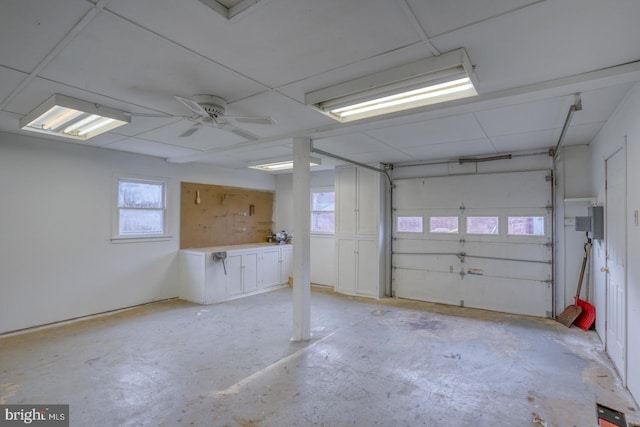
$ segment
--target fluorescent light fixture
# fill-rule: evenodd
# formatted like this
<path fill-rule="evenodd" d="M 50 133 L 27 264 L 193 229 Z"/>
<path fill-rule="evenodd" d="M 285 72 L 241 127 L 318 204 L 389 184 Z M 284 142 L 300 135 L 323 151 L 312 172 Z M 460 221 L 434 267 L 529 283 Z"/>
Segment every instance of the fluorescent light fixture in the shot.
<path fill-rule="evenodd" d="M 55 94 L 49 98 L 20 120 L 20 129 L 80 140 L 86 140 L 93 137 L 126 124 L 130 122 L 130 116 L 122 111 L 58 94 Z"/>
<path fill-rule="evenodd" d="M 472 66 L 465 50 L 461 48 L 450 52 L 393 68 L 305 94 L 305 104 L 341 122 L 348 122 L 472 96 L 477 95 L 475 79 Z"/>
<path fill-rule="evenodd" d="M 276 161 L 268 163 L 258 164 L 254 165 L 250 165 L 249 168 L 272 172 L 275 171 L 279 171 L 291 169 L 293 168 L 293 160 L 284 160 L 282 161 Z M 321 165 L 321 158 L 311 157 L 310 160 L 310 167 L 317 166 Z"/>

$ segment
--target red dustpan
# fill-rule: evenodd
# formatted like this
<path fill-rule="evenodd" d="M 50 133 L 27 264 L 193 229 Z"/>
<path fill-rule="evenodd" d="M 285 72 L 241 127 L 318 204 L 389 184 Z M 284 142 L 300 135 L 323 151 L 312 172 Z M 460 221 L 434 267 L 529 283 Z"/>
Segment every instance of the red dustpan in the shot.
<path fill-rule="evenodd" d="M 584 330 L 589 330 L 595 321 L 595 307 L 587 301 L 580 299 L 578 295 L 576 298 L 576 305 L 583 309 L 573 324 Z M 590 242 L 585 245 L 586 256 L 588 261 L 586 284 L 586 294 L 588 299 L 589 292 L 590 270 L 591 266 L 590 259 L 590 254 L 591 244 Z"/>

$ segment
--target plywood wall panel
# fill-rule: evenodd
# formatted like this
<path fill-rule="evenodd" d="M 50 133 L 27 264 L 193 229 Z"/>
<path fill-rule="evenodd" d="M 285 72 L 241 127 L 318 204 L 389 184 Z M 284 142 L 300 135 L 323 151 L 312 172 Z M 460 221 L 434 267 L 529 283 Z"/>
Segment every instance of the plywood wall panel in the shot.
<path fill-rule="evenodd" d="M 266 242 L 268 232 L 273 226 L 273 209 L 274 193 L 270 191 L 265 191 L 234 187 L 221 186 L 205 184 L 181 182 L 180 249 L 225 245 Z"/>

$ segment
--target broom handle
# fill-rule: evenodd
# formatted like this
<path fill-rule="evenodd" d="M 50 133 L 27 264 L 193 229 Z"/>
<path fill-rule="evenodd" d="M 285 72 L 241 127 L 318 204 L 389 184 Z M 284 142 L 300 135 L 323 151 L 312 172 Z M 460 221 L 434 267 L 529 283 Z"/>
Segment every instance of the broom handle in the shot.
<path fill-rule="evenodd" d="M 581 269 L 578 286 L 576 294 L 576 305 L 577 303 L 577 299 L 579 298 L 582 286 L 582 282 L 584 277 L 585 268 L 587 259 L 587 245 L 589 244 L 585 244 L 584 249 L 585 252 L 583 258 Z"/>
<path fill-rule="evenodd" d="M 586 288 L 585 293 L 586 291 L 585 299 L 588 303 L 589 301 L 590 282 L 591 260 L 591 251 L 592 245 L 591 243 L 587 243 L 586 249 L 587 253 L 587 261 L 586 282 Z"/>

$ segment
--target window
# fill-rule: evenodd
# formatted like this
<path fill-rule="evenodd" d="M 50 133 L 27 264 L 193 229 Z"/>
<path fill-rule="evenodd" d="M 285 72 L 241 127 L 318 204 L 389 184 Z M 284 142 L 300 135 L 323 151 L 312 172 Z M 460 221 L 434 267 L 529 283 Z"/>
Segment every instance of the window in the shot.
<path fill-rule="evenodd" d="M 311 198 L 311 233 L 323 233 L 330 234 L 335 232 L 335 191 L 312 191 Z"/>
<path fill-rule="evenodd" d="M 397 216 L 397 223 L 396 227 L 398 232 L 419 233 L 423 232 L 423 216 Z"/>
<path fill-rule="evenodd" d="M 545 232 L 544 217 L 540 216 L 520 216 L 516 217 L 508 217 L 508 235 L 529 236 L 544 236 Z"/>
<path fill-rule="evenodd" d="M 499 235 L 499 218 L 491 216 L 474 216 L 472 217 L 467 217 L 466 226 L 466 230 L 468 234 L 478 234 Z"/>
<path fill-rule="evenodd" d="M 458 216 L 452 216 L 450 217 L 430 217 L 430 233 L 458 233 Z"/>
<path fill-rule="evenodd" d="M 117 237 L 124 238 L 165 236 L 167 232 L 166 227 L 166 181 L 140 179 L 118 178 L 117 185 L 117 213 L 116 217 L 117 223 Z"/>

